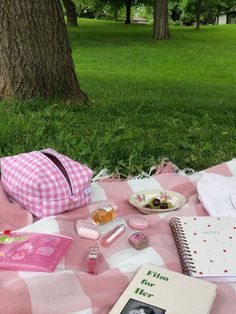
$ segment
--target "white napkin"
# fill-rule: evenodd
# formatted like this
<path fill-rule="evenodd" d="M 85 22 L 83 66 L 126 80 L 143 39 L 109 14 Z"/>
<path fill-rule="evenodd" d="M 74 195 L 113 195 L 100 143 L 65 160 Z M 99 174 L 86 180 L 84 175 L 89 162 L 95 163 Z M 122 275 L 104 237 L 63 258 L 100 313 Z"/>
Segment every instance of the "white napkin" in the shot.
<path fill-rule="evenodd" d="M 228 177 L 222 175 L 210 173 L 206 173 L 197 181 L 197 187 L 199 199 L 202 203 L 206 211 L 212 216 L 225 216 L 230 217 L 236 219 L 236 176 Z"/>

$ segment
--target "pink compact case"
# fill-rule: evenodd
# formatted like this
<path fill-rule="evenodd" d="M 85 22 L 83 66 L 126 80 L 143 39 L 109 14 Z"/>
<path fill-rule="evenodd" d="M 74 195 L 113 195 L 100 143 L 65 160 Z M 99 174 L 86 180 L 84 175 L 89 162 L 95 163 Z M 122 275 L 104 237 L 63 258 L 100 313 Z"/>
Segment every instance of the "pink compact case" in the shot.
<path fill-rule="evenodd" d="M 148 228 L 150 224 L 148 220 L 142 217 L 135 216 L 128 218 L 128 225 L 134 229 L 136 229 L 141 230 L 146 229 Z"/>

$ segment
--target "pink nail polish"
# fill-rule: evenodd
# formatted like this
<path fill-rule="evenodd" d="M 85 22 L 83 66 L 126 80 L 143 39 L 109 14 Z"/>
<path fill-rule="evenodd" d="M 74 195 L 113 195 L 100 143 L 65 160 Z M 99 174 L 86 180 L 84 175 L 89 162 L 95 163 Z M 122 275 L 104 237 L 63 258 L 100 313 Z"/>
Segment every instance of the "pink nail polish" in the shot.
<path fill-rule="evenodd" d="M 140 250 L 141 250 L 147 247 L 148 246 L 148 242 L 147 239 L 144 234 L 140 232 L 137 232 L 133 234 L 129 237 L 129 241 L 130 243 L 135 249 Z"/>

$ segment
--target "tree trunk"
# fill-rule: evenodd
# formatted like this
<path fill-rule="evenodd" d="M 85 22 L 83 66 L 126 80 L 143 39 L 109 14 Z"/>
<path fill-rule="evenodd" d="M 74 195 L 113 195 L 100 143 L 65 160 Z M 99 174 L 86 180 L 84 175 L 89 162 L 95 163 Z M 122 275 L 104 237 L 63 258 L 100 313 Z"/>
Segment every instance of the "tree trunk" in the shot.
<path fill-rule="evenodd" d="M 78 16 L 76 11 L 76 7 L 73 1 L 71 0 L 62 0 L 65 8 L 66 10 L 67 22 L 68 26 L 78 26 L 77 20 Z"/>
<path fill-rule="evenodd" d="M 131 4 L 132 0 L 125 0 L 126 10 L 126 15 L 125 24 L 131 24 Z"/>
<path fill-rule="evenodd" d="M 72 56 L 61 5 L 59 0 L 47 0 L 47 5 L 45 5 L 45 0 L 9 0 L 0 2 L 0 99 L 27 99 L 36 96 L 41 96 L 49 98 L 56 97 L 70 101 L 83 102 L 87 100 L 86 96 L 80 89 L 79 83 L 76 77 Z"/>
<path fill-rule="evenodd" d="M 200 23 L 201 7 L 201 0 L 196 0 L 196 4 L 195 2 L 196 8 L 196 24 L 195 28 L 197 29 L 200 29 Z"/>
<path fill-rule="evenodd" d="M 116 1 L 115 0 L 114 7 L 114 21 L 118 21 L 118 12 L 119 8 L 118 10 L 118 5 Z"/>
<path fill-rule="evenodd" d="M 153 38 L 161 40 L 170 38 L 170 35 L 168 23 L 168 0 L 154 0 L 154 13 L 153 32 Z"/>

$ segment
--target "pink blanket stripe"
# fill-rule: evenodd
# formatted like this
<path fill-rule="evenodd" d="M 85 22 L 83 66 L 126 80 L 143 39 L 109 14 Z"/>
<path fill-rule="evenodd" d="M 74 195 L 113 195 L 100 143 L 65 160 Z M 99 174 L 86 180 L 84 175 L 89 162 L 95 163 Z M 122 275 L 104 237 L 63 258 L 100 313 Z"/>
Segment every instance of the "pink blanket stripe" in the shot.
<path fill-rule="evenodd" d="M 168 223 L 170 219 L 176 215 L 180 216 L 207 215 L 207 213 L 198 199 L 196 188 L 196 181 L 199 176 L 195 173 L 191 176 L 175 173 L 154 174 L 150 179 L 121 181 L 117 180 L 93 183 L 92 189 L 100 192 L 93 195 L 94 203 L 67 213 L 33 222 L 33 216 L 17 204 L 8 201 L 0 186 L 0 224 L 1 230 L 8 229 L 14 230 L 22 228 L 26 230 L 60 234 L 72 237 L 73 241 L 67 252 L 66 256 L 62 259 L 54 273 L 0 271 L 0 313 L 9 314 L 42 314 L 47 313 L 54 314 L 107 314 L 128 284 L 135 273 L 142 264 L 147 263 L 158 265 L 181 273 L 180 263 L 174 240 Z M 138 190 L 150 189 L 150 186 L 176 191 L 185 195 L 188 199 L 188 203 L 178 211 L 144 216 L 150 221 L 150 228 L 143 231 L 149 240 L 149 247 L 141 251 L 137 251 L 129 245 L 127 238 L 132 230 L 127 227 L 126 234 L 109 248 L 101 248 L 99 271 L 98 275 L 90 275 L 85 272 L 85 265 L 88 247 L 97 243 L 94 241 L 80 238 L 76 233 L 74 224 L 77 219 L 90 220 L 90 214 L 98 205 L 108 203 L 116 203 L 119 207 L 118 218 L 100 228 L 101 233 L 105 233 L 119 223 L 127 223 L 127 219 L 132 215 L 143 216 L 139 211 L 129 204 L 128 199 L 130 195 Z M 218 285 L 216 299 L 211 314 L 230 314 L 236 313 L 236 283 L 222 283 Z M 236 160 L 230 161 L 208 169 L 202 172 L 211 172 L 230 176 L 236 174 Z"/>

